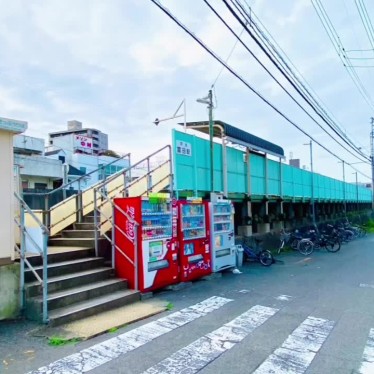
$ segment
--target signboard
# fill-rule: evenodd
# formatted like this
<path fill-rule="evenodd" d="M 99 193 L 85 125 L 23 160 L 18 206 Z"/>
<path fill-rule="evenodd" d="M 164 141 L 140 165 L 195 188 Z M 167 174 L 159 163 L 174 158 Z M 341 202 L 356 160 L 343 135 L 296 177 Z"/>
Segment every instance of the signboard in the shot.
<path fill-rule="evenodd" d="M 89 149 L 91 150 L 93 149 L 92 138 L 86 136 L 80 135 L 74 135 L 74 147 L 77 148 Z"/>
<path fill-rule="evenodd" d="M 192 150 L 191 143 L 190 143 L 183 141 L 177 140 L 176 143 L 176 153 L 179 154 L 187 156 L 192 156 Z"/>

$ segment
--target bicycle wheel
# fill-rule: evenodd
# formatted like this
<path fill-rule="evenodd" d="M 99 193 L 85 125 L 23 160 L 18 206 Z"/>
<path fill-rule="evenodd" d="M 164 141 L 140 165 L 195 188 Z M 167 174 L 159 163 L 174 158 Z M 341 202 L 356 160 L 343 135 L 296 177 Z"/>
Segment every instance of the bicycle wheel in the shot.
<path fill-rule="evenodd" d="M 297 248 L 300 253 L 306 256 L 306 255 L 310 255 L 313 251 L 314 249 L 314 245 L 312 241 L 307 239 L 304 239 L 300 241 L 298 248 Z"/>
<path fill-rule="evenodd" d="M 300 240 L 296 238 L 294 238 L 291 243 L 290 245 L 293 250 L 297 250 Z"/>
<path fill-rule="evenodd" d="M 274 261 L 273 257 L 270 251 L 266 250 L 262 250 L 259 255 L 259 259 L 260 263 L 264 266 L 271 266 Z"/>
<path fill-rule="evenodd" d="M 326 250 L 334 253 L 339 251 L 341 247 L 341 245 L 340 241 L 336 240 L 328 240 L 325 246 Z"/>

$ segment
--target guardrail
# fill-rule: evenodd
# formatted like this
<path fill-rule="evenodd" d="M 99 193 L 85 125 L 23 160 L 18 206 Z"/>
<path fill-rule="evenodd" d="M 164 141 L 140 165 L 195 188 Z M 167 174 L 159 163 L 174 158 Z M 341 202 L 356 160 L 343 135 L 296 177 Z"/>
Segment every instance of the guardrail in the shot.
<path fill-rule="evenodd" d="M 111 177 L 99 184 L 95 186 L 93 194 L 94 208 L 95 251 L 98 256 L 99 237 L 103 238 L 110 242 L 112 250 L 112 267 L 115 268 L 115 254 L 117 250 L 134 268 L 135 274 L 137 274 L 138 264 L 138 260 L 137 256 L 139 223 L 118 207 L 114 206 L 113 197 L 121 197 L 141 196 L 148 195 L 152 192 L 157 192 L 167 187 L 172 191 L 173 187 L 173 179 L 171 157 L 171 147 L 168 145 L 158 150 L 132 166 L 132 169 L 141 168 L 146 172 L 138 178 L 132 181 L 128 178 L 127 174 L 130 170 L 124 170 L 119 174 Z M 134 225 L 135 232 L 133 260 L 122 251 L 118 247 L 115 243 L 115 233 L 116 229 L 126 236 L 122 229 L 114 222 L 114 208 Z M 158 158 L 166 151 L 167 153 L 167 159 L 158 163 L 152 169 L 152 158 Z M 135 289 L 138 289 L 138 279 L 136 275 L 135 280 Z"/>
<path fill-rule="evenodd" d="M 29 268 L 39 283 L 42 287 L 42 297 L 43 301 L 42 316 L 43 323 L 48 323 L 48 307 L 47 303 L 48 297 L 48 272 L 47 274 L 48 263 L 47 242 L 48 244 L 49 231 L 36 214 L 32 211 L 16 191 L 14 194 L 16 201 L 19 206 L 18 217 L 16 214 L 14 220 L 20 232 L 19 238 L 21 243 L 14 245 L 20 257 L 20 298 L 21 308 L 25 309 L 25 265 Z M 27 250 L 26 245 L 28 239 L 36 254 L 41 256 L 42 260 L 42 276 L 41 278 L 27 258 Z M 42 244 L 38 243 L 29 232 L 30 225 L 40 229 L 42 233 Z M 26 225 L 25 213 L 27 212 L 28 216 L 28 224 Z"/>

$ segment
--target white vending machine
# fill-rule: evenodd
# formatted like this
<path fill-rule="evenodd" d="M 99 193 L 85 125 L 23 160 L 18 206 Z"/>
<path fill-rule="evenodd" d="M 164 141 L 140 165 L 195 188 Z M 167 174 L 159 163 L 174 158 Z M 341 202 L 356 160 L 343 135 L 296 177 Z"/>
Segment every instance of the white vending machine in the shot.
<path fill-rule="evenodd" d="M 212 259 L 212 269 L 214 273 L 226 269 L 236 267 L 236 257 L 234 231 L 234 207 L 230 200 L 224 199 L 223 194 L 211 193 L 210 206 L 211 237 Z"/>

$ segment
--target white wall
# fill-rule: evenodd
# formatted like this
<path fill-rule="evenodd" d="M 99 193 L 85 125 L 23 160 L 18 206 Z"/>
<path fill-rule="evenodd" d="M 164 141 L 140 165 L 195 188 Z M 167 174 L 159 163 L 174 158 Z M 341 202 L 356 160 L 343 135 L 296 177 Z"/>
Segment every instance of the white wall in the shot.
<path fill-rule="evenodd" d="M 20 171 L 21 177 L 26 176 L 30 176 L 45 177 L 53 179 L 63 179 L 63 174 L 62 163 L 60 160 L 42 156 L 34 156 L 18 155 L 14 155 L 14 163 L 20 166 Z"/>
<path fill-rule="evenodd" d="M 71 154 L 74 150 L 74 138 L 73 134 L 69 134 L 63 136 L 52 138 L 53 144 L 48 146 L 48 148 L 53 149 L 60 148 L 65 151 L 65 152 Z"/>
<path fill-rule="evenodd" d="M 38 153 L 42 155 L 44 154 L 45 144 L 44 139 L 38 138 L 22 135 L 15 135 L 13 139 L 13 144 L 14 148 L 18 148 L 15 151 L 26 151 L 34 153 Z"/>
<path fill-rule="evenodd" d="M 1 177 L 0 190 L 0 194 L 2 201 L 0 212 L 0 259 L 9 258 L 13 257 L 14 249 L 14 207 L 13 203 L 14 187 L 13 151 L 13 133 L 6 131 L 0 130 L 0 173 Z"/>
<path fill-rule="evenodd" d="M 78 169 L 85 168 L 85 172 L 86 174 L 99 168 L 99 165 L 103 164 L 105 165 L 116 160 L 118 161 L 114 163 L 112 168 L 114 173 L 115 166 L 117 169 L 122 168 L 126 168 L 130 165 L 128 159 L 120 160 L 116 158 L 108 156 L 100 156 L 80 154 L 76 153 L 71 156 L 70 164 Z M 96 172 L 90 175 L 89 179 L 82 183 L 81 188 L 84 189 L 98 182 L 100 176 L 98 172 Z M 74 186 L 74 188 L 78 188 L 78 186 Z"/>

